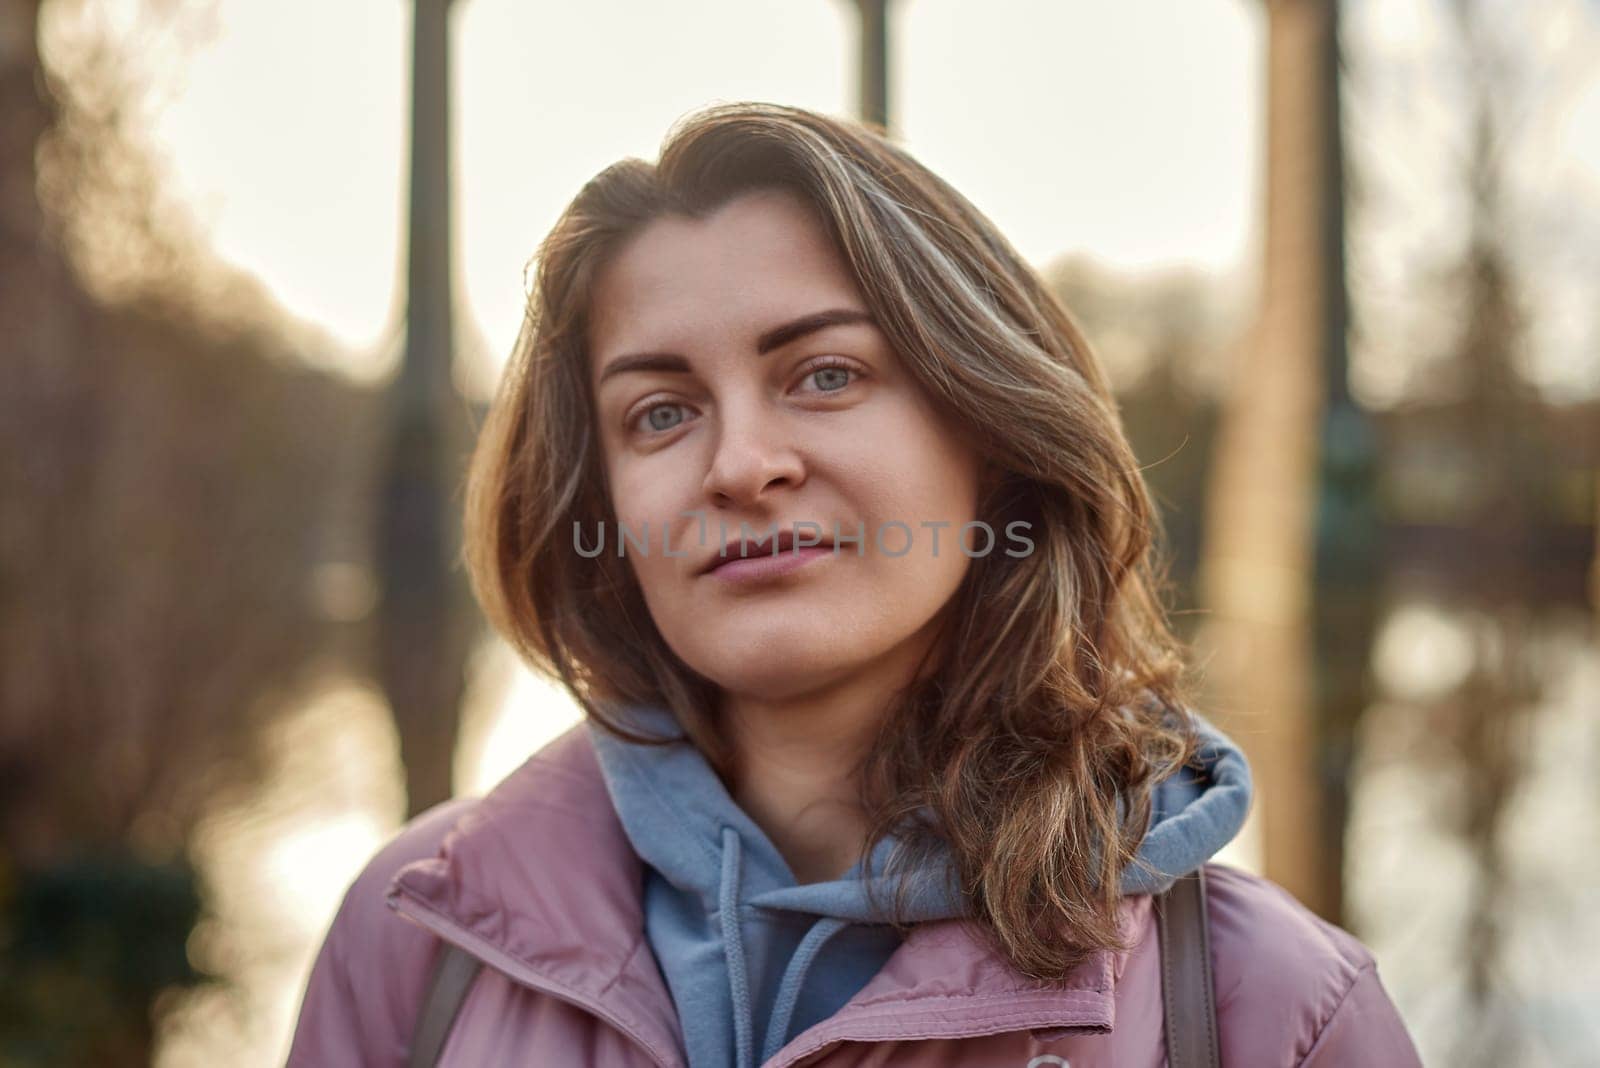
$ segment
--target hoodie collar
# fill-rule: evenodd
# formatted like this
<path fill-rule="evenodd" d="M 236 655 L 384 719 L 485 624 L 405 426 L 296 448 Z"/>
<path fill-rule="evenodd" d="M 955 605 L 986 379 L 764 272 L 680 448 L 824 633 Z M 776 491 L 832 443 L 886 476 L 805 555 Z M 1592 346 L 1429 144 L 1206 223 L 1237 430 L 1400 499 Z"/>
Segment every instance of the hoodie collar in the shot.
<path fill-rule="evenodd" d="M 891 895 L 897 876 L 883 873 L 863 881 L 860 861 L 837 879 L 801 885 L 762 829 L 735 803 L 702 754 L 688 740 L 671 712 L 659 706 L 633 704 L 615 707 L 612 712 L 642 734 L 679 740 L 678 745 L 644 746 L 622 741 L 592 722 L 586 725 L 615 809 L 639 857 L 680 890 L 699 893 L 708 912 L 717 907 L 725 828 L 732 826 L 744 844 L 741 898 L 746 904 L 808 912 L 858 922 L 881 922 L 886 918 L 869 908 L 865 883 Z M 1133 862 L 1121 873 L 1121 894 L 1160 893 L 1185 874 L 1197 869 L 1235 837 L 1243 826 L 1253 795 L 1250 769 L 1242 750 L 1204 716 L 1191 710 L 1200 742 L 1196 767 L 1185 767 L 1154 787 L 1147 831 Z M 909 874 L 908 923 L 969 916 L 947 856 Z M 888 835 L 870 857 L 872 872 L 884 873 L 898 838 Z"/>
<path fill-rule="evenodd" d="M 724 889 L 717 874 L 725 860 L 728 829 L 740 839 L 740 902 L 750 906 L 797 911 L 852 922 L 882 923 L 890 917 L 874 908 L 867 889 L 875 891 L 879 905 L 890 904 L 898 876 L 889 873 L 889 861 L 900 840 L 892 834 L 877 843 L 870 857 L 871 878 L 864 878 L 860 859 L 838 878 L 801 885 L 764 830 L 736 803 L 701 752 L 690 744 L 671 712 L 658 706 L 630 705 L 612 710 L 634 729 L 649 736 L 679 739 L 673 745 L 639 745 L 620 740 L 593 722 L 585 724 L 614 807 L 637 855 L 677 889 L 698 895 L 708 914 L 717 908 Z M 953 872 L 943 857 L 909 874 L 904 922 L 917 923 L 966 915 Z"/>
<path fill-rule="evenodd" d="M 625 1032 L 664 1068 L 684 1068 L 681 1032 L 671 996 L 646 946 L 642 901 L 643 865 L 616 813 L 586 723 L 579 723 L 531 757 L 470 808 L 431 857 L 409 863 L 397 872 L 386 893 L 389 906 L 522 984 L 578 1005 Z M 1127 955 L 1100 949 L 1061 983 L 1037 983 L 1020 976 L 991 946 L 975 920 L 954 917 L 918 923 L 876 976 L 833 1016 L 793 1038 L 768 1065 L 781 1068 L 836 1040 L 869 1041 L 903 1036 L 909 1023 L 929 1038 L 954 1038 L 1012 1030 L 1106 1032 L 1113 1026 L 1114 989 Z M 1241 756 L 1233 769 L 1234 801 L 1196 823 L 1217 834 L 1231 822 L 1230 808 L 1249 798 L 1249 774 Z M 1143 892 L 1122 898 L 1121 917 L 1125 933 L 1138 929 L 1151 901 Z M 1206 785 L 1199 779 L 1161 802 L 1178 815 L 1190 810 Z M 1175 848 L 1153 865 L 1170 880 L 1193 849 Z M 1231 743 L 1211 739 L 1212 755 L 1226 756 Z M 948 977 L 962 975 L 961 992 L 953 996 Z"/>
<path fill-rule="evenodd" d="M 1197 869 L 1237 836 L 1244 823 L 1253 797 L 1252 773 L 1242 749 L 1202 715 L 1191 710 L 1199 737 L 1198 768 L 1187 766 L 1157 784 L 1152 792 L 1150 823 L 1132 864 L 1123 870 L 1120 887 L 1122 894 L 1157 894 L 1171 887 L 1178 878 Z"/>

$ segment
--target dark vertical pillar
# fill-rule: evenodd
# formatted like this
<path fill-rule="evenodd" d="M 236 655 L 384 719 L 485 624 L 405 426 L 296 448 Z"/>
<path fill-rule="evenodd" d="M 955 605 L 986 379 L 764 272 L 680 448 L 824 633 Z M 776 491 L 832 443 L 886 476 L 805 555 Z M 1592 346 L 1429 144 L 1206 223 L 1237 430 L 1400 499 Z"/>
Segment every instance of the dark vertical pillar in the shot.
<path fill-rule="evenodd" d="M 1315 598 L 1313 603 L 1314 691 L 1319 720 L 1317 765 L 1323 791 L 1321 836 L 1328 850 L 1322 899 L 1326 916 L 1343 921 L 1344 834 L 1349 804 L 1349 779 L 1359 722 L 1372 695 L 1371 656 L 1377 624 L 1380 519 L 1377 513 L 1377 440 L 1372 419 L 1354 402 L 1349 385 L 1348 306 L 1345 263 L 1344 172 L 1340 86 L 1339 4 L 1330 0 L 1319 44 L 1324 58 L 1318 66 L 1323 204 L 1320 254 L 1326 263 L 1322 278 L 1325 314 L 1322 362 L 1325 375 L 1316 532 Z"/>
<path fill-rule="evenodd" d="M 890 125 L 889 72 L 889 0 L 856 0 L 860 23 L 859 78 L 858 114 L 862 120 L 888 129 Z"/>
<path fill-rule="evenodd" d="M 414 0 L 411 164 L 405 345 L 401 365 L 390 389 L 389 419 L 377 535 L 381 601 L 378 625 L 378 675 L 396 723 L 406 778 L 409 816 L 451 796 L 451 774 L 470 631 L 462 574 L 455 564 L 459 556 L 458 486 L 464 469 L 465 409 L 453 386 L 453 277 L 452 266 L 448 0 Z"/>

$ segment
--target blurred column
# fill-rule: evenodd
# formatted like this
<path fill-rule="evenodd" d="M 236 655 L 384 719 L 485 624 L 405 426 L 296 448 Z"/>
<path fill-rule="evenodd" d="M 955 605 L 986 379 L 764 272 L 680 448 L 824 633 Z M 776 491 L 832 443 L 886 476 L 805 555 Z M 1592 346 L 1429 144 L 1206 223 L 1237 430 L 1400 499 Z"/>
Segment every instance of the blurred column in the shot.
<path fill-rule="evenodd" d="M 1594 521 L 1595 547 L 1590 569 L 1590 599 L 1594 614 L 1593 633 L 1597 641 L 1600 642 L 1600 471 L 1596 471 L 1593 489 L 1595 510 Z"/>
<path fill-rule="evenodd" d="M 466 404 L 453 385 L 453 286 L 449 96 L 449 0 L 414 0 L 411 154 L 406 333 L 401 367 L 390 388 L 388 433 L 377 536 L 381 600 L 378 622 L 378 675 L 396 723 L 406 776 L 408 816 L 452 796 L 451 772 L 471 633 L 470 593 L 459 568 L 458 487 L 463 476 L 467 435 Z"/>
<path fill-rule="evenodd" d="M 1322 60 L 1317 64 L 1320 154 L 1319 205 L 1323 335 L 1321 349 L 1324 395 L 1315 531 L 1312 686 L 1314 755 L 1320 822 L 1316 832 L 1321 863 L 1309 876 L 1322 880 L 1320 891 L 1310 899 L 1325 917 L 1344 924 L 1343 901 L 1344 838 L 1349 806 L 1350 772 L 1354 762 L 1360 720 L 1373 700 L 1371 663 L 1379 616 L 1382 523 L 1378 511 L 1378 435 L 1373 420 L 1351 395 L 1348 341 L 1348 300 L 1345 268 L 1344 163 L 1340 94 L 1339 3 L 1332 0 L 1314 46 Z"/>
<path fill-rule="evenodd" d="M 889 73 L 889 0 L 853 0 L 859 17 L 858 116 L 863 121 L 876 124 L 888 130 L 890 126 Z"/>
<path fill-rule="evenodd" d="M 1204 635 L 1218 716 L 1248 752 L 1259 791 L 1253 814 L 1262 832 L 1265 873 L 1325 917 L 1338 915 L 1338 881 L 1320 777 L 1315 645 L 1319 631 L 1314 600 L 1321 426 L 1326 411 L 1340 423 L 1337 435 L 1358 454 L 1364 447 L 1361 429 L 1347 427 L 1351 409 L 1324 407 L 1329 381 L 1344 376 L 1344 322 L 1341 196 L 1337 94 L 1337 12 L 1333 0 L 1267 0 L 1265 221 L 1259 309 L 1222 415 L 1209 490 L 1200 583 L 1209 618 Z M 1365 648 L 1339 654 L 1365 660 Z"/>

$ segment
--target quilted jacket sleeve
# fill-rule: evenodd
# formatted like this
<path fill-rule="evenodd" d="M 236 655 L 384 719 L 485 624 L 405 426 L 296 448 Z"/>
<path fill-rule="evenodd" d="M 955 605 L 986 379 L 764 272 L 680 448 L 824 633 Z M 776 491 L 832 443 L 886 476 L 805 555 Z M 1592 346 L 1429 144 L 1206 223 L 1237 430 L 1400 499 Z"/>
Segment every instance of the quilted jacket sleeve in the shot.
<path fill-rule="evenodd" d="M 1381 1065 L 1397 1068 L 1421 1068 L 1421 1059 L 1410 1035 L 1379 977 L 1373 964 L 1363 968 L 1301 1062 L 1301 1068 L 1349 1068 L 1358 1066 Z"/>
<path fill-rule="evenodd" d="M 393 913 L 385 904 L 385 892 L 395 873 L 407 863 L 435 855 L 441 840 L 474 798 L 460 798 L 440 804 L 414 818 L 370 860 L 346 892 L 315 959 L 304 992 L 287 1059 L 287 1068 L 404 1066 L 416 1015 L 438 946 L 435 937 Z"/>
<path fill-rule="evenodd" d="M 1380 980 L 1374 953 L 1351 933 L 1315 915 L 1281 886 L 1262 877 L 1225 865 L 1207 864 L 1208 904 L 1222 1064 L 1287 1068 L 1413 1068 L 1421 1062 L 1400 1015 Z"/>

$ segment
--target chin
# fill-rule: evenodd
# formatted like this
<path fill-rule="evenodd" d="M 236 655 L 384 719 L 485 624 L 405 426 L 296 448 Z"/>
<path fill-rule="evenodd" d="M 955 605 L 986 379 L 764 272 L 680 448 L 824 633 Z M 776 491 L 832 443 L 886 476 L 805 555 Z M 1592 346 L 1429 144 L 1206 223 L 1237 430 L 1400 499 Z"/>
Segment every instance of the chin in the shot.
<path fill-rule="evenodd" d="M 795 698 L 855 669 L 872 658 L 840 642 L 838 634 L 797 634 L 791 626 L 784 635 L 774 634 L 757 641 L 752 634 L 729 635 L 726 642 L 708 649 L 702 637 L 686 662 L 725 691 L 760 700 L 777 701 Z"/>

